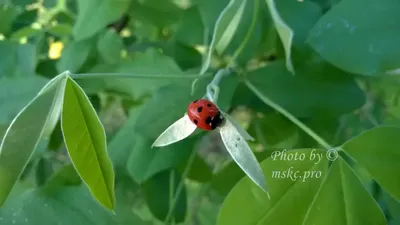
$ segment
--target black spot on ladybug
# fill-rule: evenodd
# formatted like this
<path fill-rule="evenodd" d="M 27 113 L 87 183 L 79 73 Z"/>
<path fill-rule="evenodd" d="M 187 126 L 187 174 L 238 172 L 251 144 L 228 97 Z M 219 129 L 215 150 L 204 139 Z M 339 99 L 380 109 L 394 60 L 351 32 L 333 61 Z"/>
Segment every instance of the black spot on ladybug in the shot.
<path fill-rule="evenodd" d="M 209 107 L 213 106 L 209 103 L 206 105 Z"/>
<path fill-rule="evenodd" d="M 213 123 L 212 122 L 212 118 L 209 116 L 208 116 L 205 121 L 206 123 L 207 124 Z"/>
<path fill-rule="evenodd" d="M 199 102 L 197 101 L 199 100 L 195 100 L 195 101 L 192 102 L 194 103 Z"/>
<path fill-rule="evenodd" d="M 198 107 L 197 111 L 200 112 L 202 112 L 203 107 Z"/>
<path fill-rule="evenodd" d="M 198 124 L 198 120 L 197 122 L 196 118 L 193 122 L 196 124 Z"/>

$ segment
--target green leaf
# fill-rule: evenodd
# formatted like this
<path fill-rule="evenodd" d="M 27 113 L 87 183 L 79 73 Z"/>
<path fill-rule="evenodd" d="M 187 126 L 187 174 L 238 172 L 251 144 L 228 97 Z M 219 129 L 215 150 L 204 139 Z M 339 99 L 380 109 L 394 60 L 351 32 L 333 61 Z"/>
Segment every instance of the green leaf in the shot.
<path fill-rule="evenodd" d="M 166 220 L 169 211 L 172 210 L 171 207 L 173 199 L 177 199 L 169 221 L 173 219 L 176 223 L 180 223 L 185 220 L 187 207 L 187 197 L 185 185 L 178 194 L 178 186 L 180 182 L 184 182 L 180 176 L 176 171 L 172 170 L 167 170 L 159 173 L 155 175 L 149 180 L 143 184 L 142 188 L 146 202 L 150 210 L 154 216 L 158 219 L 162 221 Z"/>
<path fill-rule="evenodd" d="M 212 53 L 216 50 L 220 54 L 225 50 L 231 41 L 235 34 L 238 27 L 244 11 L 245 7 L 247 3 L 247 0 L 241 0 L 243 1 L 235 0 L 231 0 L 229 3 L 220 14 L 217 20 L 214 28 L 213 35 L 207 54 L 206 58 L 204 62 L 200 73 L 204 74 L 208 68 L 211 62 Z"/>
<path fill-rule="evenodd" d="M 295 47 L 307 47 L 305 42 L 308 36 L 310 31 L 319 19 L 323 14 L 321 8 L 315 3 L 311 1 L 300 1 L 283 0 L 279 1 L 276 1 L 276 7 L 279 11 L 280 15 L 293 32 L 293 36 L 292 45 Z"/>
<path fill-rule="evenodd" d="M 146 26 L 153 25 L 159 28 L 163 28 L 168 27 L 174 24 L 178 20 L 179 20 L 183 11 L 180 7 L 177 6 L 176 2 L 169 0 L 165 1 L 153 0 L 145 0 L 147 1 L 134 2 L 132 3 L 131 10 L 129 10 L 130 16 L 145 24 Z"/>
<path fill-rule="evenodd" d="M 2 205 L 11 191 L 13 187 L 18 180 L 33 154 L 41 138 L 49 136 L 54 126 L 54 120 L 59 118 L 64 89 L 65 76 L 61 74 L 47 84 L 41 91 L 28 105 L 23 108 L 12 122 L 4 136 L 3 140 L 0 146 L 0 183 L 2 184 L 0 188 L 0 205 Z"/>
<path fill-rule="evenodd" d="M 281 17 L 280 14 L 277 9 L 275 4 L 275 0 L 266 0 L 267 6 L 268 4 L 269 11 L 274 22 L 275 26 L 283 45 L 285 50 L 286 60 L 286 67 L 291 73 L 295 73 L 292 62 L 291 55 L 291 50 L 293 38 L 294 34 L 292 30 L 287 24 Z"/>
<path fill-rule="evenodd" d="M 208 31 L 210 35 L 212 35 L 211 31 L 215 29 L 216 22 L 221 13 L 224 9 L 229 3 L 230 0 L 222 0 L 218 1 L 208 0 L 195 0 L 196 4 L 199 8 L 200 13 L 203 23 L 205 27 Z"/>
<path fill-rule="evenodd" d="M 60 60 L 57 64 L 57 68 L 59 72 L 68 71 L 75 73 L 79 71 L 85 62 L 88 58 L 90 54 L 91 50 L 93 46 L 93 40 L 88 40 L 76 42 L 77 41 L 69 42 L 63 50 L 62 53 Z"/>
<path fill-rule="evenodd" d="M 338 115 L 352 111 L 362 106 L 365 101 L 365 94 L 351 77 L 344 73 L 340 74 L 338 71 L 328 67 L 317 68 L 313 65 L 307 65 L 302 68 L 298 68 L 297 73 L 299 75 L 294 76 L 286 70 L 283 61 L 278 61 L 267 66 L 251 72 L 247 76 L 248 81 L 264 95 L 268 97 L 294 115 L 300 117 L 309 117 L 315 115 L 315 113 L 320 112 Z M 320 74 L 324 74 L 324 76 L 316 77 Z M 352 96 L 350 99 L 348 96 Z"/>
<path fill-rule="evenodd" d="M 400 68 L 400 46 L 397 44 L 400 37 L 400 32 L 396 27 L 400 26 L 400 5 L 398 1 L 394 0 L 385 0 L 381 1 L 367 0 L 349 0 L 339 2 L 321 18 L 311 31 L 308 38 L 308 42 L 316 52 L 317 52 L 326 60 L 330 62 L 337 67 L 350 72 L 365 75 L 374 75 L 396 69 Z M 354 8 L 363 5 L 363 12 L 354 13 Z M 381 31 L 377 36 L 375 31 Z M 376 18 L 372 22 L 370 18 Z"/>
<path fill-rule="evenodd" d="M 43 189 L 34 189 L 26 191 L 13 201 L 6 205 L 0 211 L 0 225 L 8 225 L 12 224 L 19 225 L 29 224 L 34 225 L 67 225 L 74 224 L 79 225 L 83 224 L 88 225 L 115 225 L 138 224 L 145 224 L 138 217 L 131 213 L 126 213 L 130 206 L 128 205 L 118 205 L 115 214 L 106 210 L 97 204 L 91 196 L 89 192 L 83 187 L 65 187 L 57 189 L 55 192 L 48 193 Z"/>
<path fill-rule="evenodd" d="M 20 44 L 9 41 L 0 41 L 0 77 L 7 76 L 24 76 L 31 75 L 35 74 L 36 60 L 36 46 L 29 44 Z"/>
<path fill-rule="evenodd" d="M 81 184 L 81 179 L 77 173 L 73 164 L 66 164 L 66 165 L 60 168 L 59 170 L 52 174 L 46 182 L 44 188 L 48 193 L 52 191 L 55 191 L 61 187 L 66 186 L 77 186 Z"/>
<path fill-rule="evenodd" d="M 203 23 L 198 6 L 193 6 L 185 10 L 179 23 L 175 35 L 175 39 L 180 42 L 189 45 L 193 46 L 194 45 L 203 45 L 204 43 L 204 27 Z"/>
<path fill-rule="evenodd" d="M 27 77 L 12 77 L 14 78 L 4 77 L 0 78 L 0 109 L 1 107 L 0 116 L 0 124 L 9 124 L 19 111 L 32 100 L 39 91 L 48 81 L 48 79 L 42 77 L 36 76 L 29 76 Z"/>
<path fill-rule="evenodd" d="M 400 142 L 398 137 L 400 133 L 400 128 L 394 127 L 380 127 L 367 131 L 343 144 L 342 149 L 354 159 L 356 163 L 368 171 L 369 174 L 389 193 L 398 200 L 400 200 L 400 177 L 397 172 L 400 170 L 400 164 L 398 163 L 400 159 L 400 153 L 397 146 Z"/>
<path fill-rule="evenodd" d="M 294 148 L 299 138 L 299 134 L 298 129 L 292 122 L 280 114 L 276 113 L 267 113 L 260 118 L 258 117 L 254 118 L 251 122 L 249 129 L 249 133 L 253 135 L 257 141 L 265 147 L 270 148 Z"/>
<path fill-rule="evenodd" d="M 97 43 L 97 49 L 100 54 L 101 58 L 102 57 L 106 63 L 116 63 L 120 60 L 121 56 L 121 52 L 124 47 L 122 39 L 116 31 L 109 29 L 104 32 L 100 37 Z"/>
<path fill-rule="evenodd" d="M 141 183 L 145 181 L 155 174 L 161 171 L 172 168 L 177 168 L 180 164 L 188 159 L 190 154 L 194 149 L 195 141 L 198 139 L 195 137 L 189 138 L 175 144 L 162 148 L 153 148 L 151 147 L 153 140 L 140 136 L 139 131 L 135 136 L 135 143 L 131 151 L 132 151 L 127 162 L 128 172 L 137 183 Z"/>
<path fill-rule="evenodd" d="M 141 107 L 134 107 L 129 112 L 129 118 L 117 132 L 109 142 L 108 145 L 108 152 L 111 160 L 115 169 L 119 172 L 123 172 L 123 173 L 127 172 L 127 162 L 133 148 L 136 142 L 136 133 L 132 132 L 134 130 Z"/>
<path fill-rule="evenodd" d="M 38 36 L 42 34 L 42 31 L 36 28 L 31 27 L 27 26 L 29 27 L 24 27 L 15 32 L 11 35 L 10 40 L 16 41 L 17 42 L 22 38 L 33 38 Z"/>
<path fill-rule="evenodd" d="M 18 10 L 17 7 L 15 7 L 9 4 L 5 4 L 0 7 L 0 21 L 2 21 L 0 25 L 0 33 L 3 34 L 9 34 L 7 33 L 11 30 L 13 21 L 18 14 Z"/>
<path fill-rule="evenodd" d="M 53 26 L 48 29 L 48 32 L 54 35 L 62 37 L 65 36 L 70 36 L 72 33 L 72 26 L 70 24 L 64 23 L 60 23 L 62 24 L 57 24 Z"/>
<path fill-rule="evenodd" d="M 171 57 L 178 64 L 181 69 L 185 71 L 190 70 L 197 72 L 198 71 L 197 67 L 201 64 L 202 60 L 202 56 L 198 50 L 197 50 L 193 47 L 182 44 L 179 42 L 171 42 L 173 41 L 165 43 L 162 47 L 162 50 L 165 55 Z"/>
<path fill-rule="evenodd" d="M 275 157 L 271 157 L 263 161 L 261 164 L 262 169 L 266 177 L 266 181 L 269 185 L 269 190 L 271 198 L 269 201 L 266 193 L 256 186 L 248 177 L 244 177 L 232 190 L 226 198 L 221 208 L 217 225 L 272 224 L 297 225 L 302 223 L 308 208 L 312 202 L 315 195 L 327 170 L 327 161 L 325 157 L 325 152 L 320 150 L 302 149 L 300 150 L 293 150 L 285 152 L 287 160 L 275 153 Z M 322 157 L 309 158 L 319 154 Z M 294 160 L 296 153 L 298 158 Z M 299 157 L 305 157 L 301 161 Z M 290 211 L 290 216 L 286 215 Z"/>
<path fill-rule="evenodd" d="M 308 209 L 307 214 L 303 222 L 304 225 L 320 224 L 335 225 L 333 224 L 354 225 L 383 225 L 387 224 L 383 213 L 376 202 L 363 186 L 359 179 L 348 164 L 341 158 L 338 158 L 338 160 L 335 160 L 331 166 L 328 173 L 323 182 L 313 201 L 312 206 Z"/>
<path fill-rule="evenodd" d="M 71 78 L 67 78 L 61 120 L 61 124 L 65 143 L 71 160 L 80 176 L 88 187 L 93 196 L 98 200 L 98 202 L 108 209 L 113 210 L 115 206 L 114 185 L 114 173 L 111 161 L 107 153 L 106 144 L 106 139 L 104 129 L 95 111 L 88 98 L 81 88 Z"/>
<path fill-rule="evenodd" d="M 73 28 L 73 34 L 76 41 L 80 41 L 91 37 L 97 33 L 109 24 L 118 20 L 127 9 L 128 9 L 130 2 L 129 0 L 120 0 L 116 1 L 112 0 L 78 0 L 78 15 L 77 20 Z"/>

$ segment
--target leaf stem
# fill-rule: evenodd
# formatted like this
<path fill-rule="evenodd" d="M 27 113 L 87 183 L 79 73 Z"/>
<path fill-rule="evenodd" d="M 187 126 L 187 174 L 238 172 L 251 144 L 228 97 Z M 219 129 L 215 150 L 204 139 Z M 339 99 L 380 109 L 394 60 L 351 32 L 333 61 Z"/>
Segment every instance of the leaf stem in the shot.
<path fill-rule="evenodd" d="M 71 78 L 76 79 L 80 79 L 101 78 L 119 78 L 136 79 L 140 78 L 145 79 L 193 79 L 212 75 L 210 74 L 206 74 L 202 76 L 200 76 L 197 74 L 184 74 L 180 75 L 172 74 L 143 74 L 121 73 L 81 73 L 79 74 L 70 74 Z"/>
<path fill-rule="evenodd" d="M 237 58 L 246 46 L 251 36 L 252 35 L 256 25 L 259 13 L 259 1 L 261 0 L 254 0 L 253 7 L 253 15 L 251 24 L 247 33 L 245 37 L 238 48 L 236 50 L 233 55 L 232 59 L 230 61 L 229 65 L 234 64 Z"/>
<path fill-rule="evenodd" d="M 206 96 L 209 100 L 213 102 L 217 102 L 219 93 L 219 84 L 224 76 L 230 75 L 232 72 L 231 68 L 225 68 L 218 70 L 218 71 L 211 82 L 207 85 L 207 89 Z"/>
<path fill-rule="evenodd" d="M 280 106 L 263 94 L 252 84 L 247 80 L 244 80 L 245 84 L 249 87 L 249 89 L 253 91 L 263 102 L 271 107 L 283 115 L 288 119 L 290 120 L 316 141 L 327 150 L 332 149 L 332 146 L 307 126 L 290 113 Z"/>
<path fill-rule="evenodd" d="M 169 220 L 170 220 L 175 207 L 181 192 L 184 186 L 185 178 L 187 177 L 190 170 L 193 165 L 194 160 L 196 155 L 196 151 L 194 150 L 193 150 L 188 160 L 187 166 L 183 172 L 182 177 L 180 183 L 179 183 L 174 196 L 172 204 L 170 204 L 170 207 L 167 215 L 165 220 L 164 221 L 165 224 L 167 224 Z"/>
<path fill-rule="evenodd" d="M 171 170 L 170 173 L 169 191 L 169 210 L 173 209 L 172 210 L 173 212 L 174 204 L 174 195 L 175 189 L 174 191 L 175 181 L 175 174 L 173 170 Z M 165 223 L 166 221 L 166 223 L 170 222 L 167 220 L 169 219 L 167 215 Z M 172 218 L 171 224 L 174 224 L 174 218 Z"/>

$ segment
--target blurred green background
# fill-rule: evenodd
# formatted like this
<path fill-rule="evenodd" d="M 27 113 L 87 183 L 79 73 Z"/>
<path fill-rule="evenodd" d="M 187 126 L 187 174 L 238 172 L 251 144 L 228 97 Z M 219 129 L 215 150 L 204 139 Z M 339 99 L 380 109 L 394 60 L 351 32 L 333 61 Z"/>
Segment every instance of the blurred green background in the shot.
<path fill-rule="evenodd" d="M 400 67 L 400 50 L 398 46 L 400 22 L 400 5 L 394 0 L 366 1 L 365 5 L 361 0 L 280 0 L 275 2 L 276 9 L 294 37 L 280 34 L 267 1 L 259 0 L 235 1 L 240 7 L 227 12 L 223 18 L 217 21 L 230 0 L 43 0 L 39 1 L 17 0 L 1 0 L 0 5 L 0 138 L 21 109 L 28 104 L 48 81 L 67 70 L 86 79 L 75 79 L 88 96 L 105 128 L 108 152 L 114 167 L 116 204 L 115 214 L 106 210 L 95 201 L 74 170 L 65 147 L 59 122 L 49 136 L 42 139 L 10 196 L 0 210 L 0 225 L 22 224 L 43 225 L 63 224 L 88 225 L 163 224 L 167 223 L 203 225 L 220 224 L 233 224 L 235 217 L 248 218 L 235 213 L 246 207 L 238 198 L 225 203 L 226 213 L 217 220 L 222 205 L 231 190 L 245 174 L 233 163 L 217 132 L 198 132 L 181 142 L 162 148 L 151 148 L 151 144 L 166 128 L 184 114 L 189 103 L 205 94 L 205 87 L 217 70 L 229 66 L 235 66 L 235 72 L 222 80 L 218 105 L 237 119 L 256 140 L 248 143 L 259 161 L 266 160 L 274 150 L 312 148 L 321 147 L 319 143 L 286 117 L 265 102 L 246 82 L 251 82 L 261 93 L 285 109 L 331 145 L 338 146 L 366 131 L 382 125 L 398 126 L 400 117 L 399 96 L 400 79 L 396 76 Z M 370 195 L 358 196 L 359 208 L 371 203 L 366 196 L 372 196 L 382 209 L 374 208 L 369 216 L 370 223 L 357 220 L 316 223 L 357 225 L 374 224 L 384 213 L 387 223 L 400 224 L 400 204 L 393 198 L 400 195 L 389 195 L 362 169 L 353 167 L 364 188 Z M 250 213 L 248 224 L 302 224 L 284 219 L 306 214 L 301 208 L 311 207 L 307 202 L 290 211 L 279 208 L 262 213 L 264 220 L 253 221 Z M 390 172 L 399 171 L 399 153 L 392 147 L 400 140 L 376 138 L 376 142 L 364 142 L 356 147 L 376 146 L 377 150 L 392 148 L 390 155 L 375 164 L 377 168 L 392 158 Z M 192 96 L 192 76 L 199 74 L 208 52 L 208 47 L 215 38 L 215 30 L 220 35 L 206 75 L 197 82 Z M 153 74 L 167 78 L 129 78 L 129 74 Z M 322 221 L 332 221 L 331 214 L 322 210 Z M 243 188 L 239 195 L 245 196 L 253 190 Z M 361 214 L 355 210 L 347 213 L 359 219 Z M 333 213 L 340 218 L 346 217 L 333 207 Z M 185 78 L 168 79 L 169 75 L 189 76 Z M 304 194 L 306 189 L 296 189 L 298 195 Z M 275 204 L 292 204 L 286 199 Z M 287 62 L 292 63 L 295 73 L 291 72 Z M 400 133 L 390 133 L 386 136 L 394 137 Z M 255 200 L 254 205 L 266 206 Z M 116 73 L 128 75 L 123 78 Z"/>

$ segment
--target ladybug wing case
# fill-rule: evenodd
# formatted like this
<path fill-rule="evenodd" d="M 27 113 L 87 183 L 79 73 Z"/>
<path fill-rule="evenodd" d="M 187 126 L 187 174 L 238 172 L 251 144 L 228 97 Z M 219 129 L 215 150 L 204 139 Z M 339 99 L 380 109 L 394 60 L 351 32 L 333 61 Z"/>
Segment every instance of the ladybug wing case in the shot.
<path fill-rule="evenodd" d="M 160 147 L 168 145 L 179 141 L 187 137 L 193 133 L 196 129 L 197 127 L 189 118 L 187 114 L 186 114 L 170 126 L 156 139 L 152 146 Z"/>

